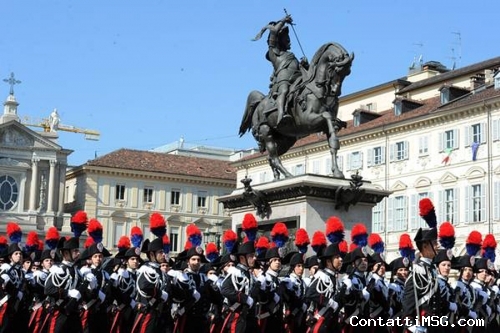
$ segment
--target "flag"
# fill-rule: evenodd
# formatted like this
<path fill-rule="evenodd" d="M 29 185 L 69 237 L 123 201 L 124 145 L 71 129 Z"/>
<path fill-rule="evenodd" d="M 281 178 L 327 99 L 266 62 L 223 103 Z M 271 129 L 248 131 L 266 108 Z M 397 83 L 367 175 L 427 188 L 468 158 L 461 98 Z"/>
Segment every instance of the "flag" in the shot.
<path fill-rule="evenodd" d="M 453 148 L 446 148 L 444 151 L 444 152 L 446 155 L 442 161 L 442 164 L 443 162 L 446 166 L 450 161 L 451 155 L 453 151 Z"/>
<path fill-rule="evenodd" d="M 476 142 L 474 142 L 471 144 L 472 154 L 472 160 L 475 161 L 476 161 L 477 157 L 478 147 L 479 149 L 480 144 Z"/>

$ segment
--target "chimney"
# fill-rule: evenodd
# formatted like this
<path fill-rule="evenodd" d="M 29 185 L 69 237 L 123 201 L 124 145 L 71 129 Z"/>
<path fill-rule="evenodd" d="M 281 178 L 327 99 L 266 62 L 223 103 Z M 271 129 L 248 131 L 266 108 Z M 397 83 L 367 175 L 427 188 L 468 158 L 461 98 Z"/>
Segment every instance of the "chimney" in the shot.
<path fill-rule="evenodd" d="M 483 73 L 479 73 L 472 76 L 470 78 L 470 82 L 471 90 L 474 90 L 482 86 L 484 86 L 485 82 L 485 74 Z"/>

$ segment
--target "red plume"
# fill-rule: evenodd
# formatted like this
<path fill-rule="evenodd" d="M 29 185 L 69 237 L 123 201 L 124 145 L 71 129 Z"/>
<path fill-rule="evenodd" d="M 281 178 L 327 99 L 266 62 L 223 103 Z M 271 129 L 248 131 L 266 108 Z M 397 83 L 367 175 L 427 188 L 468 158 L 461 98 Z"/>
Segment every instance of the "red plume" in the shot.
<path fill-rule="evenodd" d="M 368 235 L 367 230 L 365 225 L 361 223 L 359 223 L 354 225 L 351 231 L 351 241 L 360 247 L 363 247 L 367 245 L 367 241 Z"/>
<path fill-rule="evenodd" d="M 271 231 L 271 235 L 272 241 L 276 243 L 277 247 L 281 248 L 282 247 L 284 246 L 287 241 L 289 237 L 288 234 L 288 230 L 286 226 L 283 222 L 277 222 L 273 227 Z"/>
<path fill-rule="evenodd" d="M 451 249 L 454 247 L 455 243 L 455 231 L 453 225 L 449 222 L 445 222 L 440 225 L 440 226 L 438 235 L 439 241 L 442 247 L 446 249 Z"/>
<path fill-rule="evenodd" d="M 310 240 L 307 231 L 303 228 L 299 228 L 296 233 L 295 236 L 295 244 L 298 248 L 302 247 L 306 247 L 310 244 Z"/>
<path fill-rule="evenodd" d="M 87 231 L 89 235 L 93 238 L 96 243 L 101 243 L 103 238 L 103 228 L 102 224 L 96 219 L 94 218 L 89 220 Z"/>
<path fill-rule="evenodd" d="M 7 234 L 12 244 L 13 243 L 21 243 L 22 233 L 21 229 L 17 223 L 13 222 L 8 222 L 6 230 L 7 230 Z"/>
<path fill-rule="evenodd" d="M 218 250 L 216 244 L 212 242 L 211 242 L 207 244 L 206 245 L 205 255 L 208 256 L 209 254 L 218 253 Z"/>
<path fill-rule="evenodd" d="M 483 244 L 482 242 L 482 247 L 483 249 L 488 248 L 495 248 L 497 247 L 497 243 L 495 239 L 494 235 L 490 234 L 487 234 L 484 239 Z"/>
<path fill-rule="evenodd" d="M 258 228 L 258 225 L 256 220 L 253 214 L 247 213 L 247 215 L 246 213 L 242 222 L 242 230 L 243 230 L 250 241 L 255 241 Z"/>
<path fill-rule="evenodd" d="M 357 248 L 359 247 L 354 243 L 351 243 L 349 246 L 349 252 L 352 252 Z"/>
<path fill-rule="evenodd" d="M 188 225 L 186 229 L 186 233 L 191 244 L 196 247 L 196 246 L 200 246 L 202 241 L 202 235 L 200 229 L 193 223 L 189 225 Z"/>
<path fill-rule="evenodd" d="M 231 253 L 236 243 L 237 237 L 237 235 L 233 230 L 229 229 L 225 231 L 223 235 L 223 242 L 227 250 L 227 252 Z"/>
<path fill-rule="evenodd" d="M 311 246 L 316 253 L 319 254 L 319 253 L 322 249 L 326 247 L 327 244 L 326 239 L 326 238 L 323 232 L 319 231 L 316 231 L 313 235 L 312 239 Z"/>
<path fill-rule="evenodd" d="M 155 236 L 159 238 L 164 237 L 162 236 L 166 234 L 166 222 L 163 216 L 159 213 L 156 212 L 151 214 L 150 219 L 150 229 L 151 231 Z"/>
<path fill-rule="evenodd" d="M 333 216 L 326 221 L 326 235 L 331 243 L 337 243 L 343 240 L 345 235 L 344 234 L 344 226 L 342 222 L 339 217 Z"/>
<path fill-rule="evenodd" d="M 88 221 L 88 217 L 86 212 L 81 210 L 79 212 L 78 210 L 72 218 L 71 217 L 71 222 L 78 223 L 85 223 L 85 225 Z"/>
<path fill-rule="evenodd" d="M 95 243 L 92 237 L 89 236 L 86 240 L 84 244 L 84 248 L 88 248 Z"/>
<path fill-rule="evenodd" d="M 184 250 L 188 250 L 192 248 L 193 246 L 189 240 L 186 240 L 184 247 Z"/>
<path fill-rule="evenodd" d="M 339 241 L 338 248 L 339 246 L 339 251 L 344 254 L 346 254 L 348 251 L 348 245 L 346 241 L 344 240 L 340 242 Z"/>
<path fill-rule="evenodd" d="M 34 231 L 30 231 L 27 236 L 25 247 L 28 252 L 32 252 L 38 249 L 39 243 L 39 239 L 38 234 Z"/>
<path fill-rule="evenodd" d="M 264 236 L 260 236 L 262 237 L 259 237 L 255 245 L 255 248 L 264 249 L 262 248 L 268 249 L 270 247 L 270 243 L 268 238 Z"/>
<path fill-rule="evenodd" d="M 378 233 L 372 233 L 368 238 L 368 245 L 372 248 L 374 252 L 379 253 L 383 253 L 385 248 L 385 245 L 382 239 Z"/>
<path fill-rule="evenodd" d="M 121 236 L 118 242 L 117 247 L 118 249 L 123 251 L 124 250 L 128 249 L 131 247 L 131 243 L 130 239 L 126 236 Z"/>

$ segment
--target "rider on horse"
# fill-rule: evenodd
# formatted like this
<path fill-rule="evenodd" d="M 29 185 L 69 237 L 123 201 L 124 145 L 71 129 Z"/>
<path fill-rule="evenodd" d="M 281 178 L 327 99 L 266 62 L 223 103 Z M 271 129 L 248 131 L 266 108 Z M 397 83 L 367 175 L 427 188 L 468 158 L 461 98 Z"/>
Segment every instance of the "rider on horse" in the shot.
<path fill-rule="evenodd" d="M 282 120 L 285 122 L 293 118 L 288 114 L 286 99 L 290 86 L 298 77 L 302 76 L 298 61 L 294 54 L 290 51 L 290 43 L 289 30 L 285 23 L 292 23 L 291 15 L 287 15 L 286 17 L 277 22 L 271 22 L 261 30 L 254 40 L 258 40 L 267 29 L 269 30 L 269 36 L 267 41 L 269 49 L 266 54 L 266 59 L 272 63 L 274 71 L 271 77 L 270 94 L 275 101 L 278 112 L 278 119 L 277 124 L 279 125 Z M 301 65 L 307 69 L 307 60 L 302 58 Z M 273 111 L 274 107 L 266 111 L 266 113 Z"/>

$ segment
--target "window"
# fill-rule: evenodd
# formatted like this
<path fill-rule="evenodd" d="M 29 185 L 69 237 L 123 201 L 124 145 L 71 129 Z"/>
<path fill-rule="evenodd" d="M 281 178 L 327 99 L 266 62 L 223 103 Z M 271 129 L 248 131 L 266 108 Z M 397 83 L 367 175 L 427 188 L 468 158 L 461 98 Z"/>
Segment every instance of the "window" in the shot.
<path fill-rule="evenodd" d="M 439 221 L 447 221 L 453 224 L 459 224 L 458 217 L 458 200 L 459 196 L 458 195 L 459 191 L 457 187 L 457 189 L 446 189 L 439 192 Z"/>
<path fill-rule="evenodd" d="M 18 186 L 16 181 L 13 177 L 6 175 L 2 175 L 4 176 L 0 176 L 0 210 L 5 210 L 3 211 L 9 210 L 17 203 L 18 197 Z"/>
<path fill-rule="evenodd" d="M 379 146 L 368 150 L 367 155 L 368 155 L 367 164 L 369 167 L 378 165 L 385 164 L 385 147 L 381 146 Z"/>
<path fill-rule="evenodd" d="M 415 230 L 421 227 L 426 228 L 428 227 L 424 219 L 420 217 L 419 212 L 419 204 L 421 199 L 426 198 L 433 199 L 432 193 L 426 192 L 421 192 L 417 194 L 412 194 L 410 197 L 410 217 L 409 215 L 410 223 L 410 230 Z"/>
<path fill-rule="evenodd" d="M 372 228 L 373 232 L 383 232 L 384 230 L 384 225 L 385 217 L 384 219 L 385 202 L 385 198 L 384 200 L 378 203 L 372 210 Z"/>
<path fill-rule="evenodd" d="M 207 207 L 207 191 L 198 191 L 197 203 L 197 207 Z"/>
<path fill-rule="evenodd" d="M 173 252 L 179 252 L 179 227 L 170 227 L 170 236 L 169 234 L 171 250 Z"/>
<path fill-rule="evenodd" d="M 153 198 L 154 188 L 152 187 L 145 187 L 144 189 L 143 198 L 143 202 L 146 203 L 153 203 Z"/>
<path fill-rule="evenodd" d="M 170 200 L 171 205 L 180 205 L 180 198 L 181 194 L 180 190 L 176 189 L 172 189 L 171 192 L 171 202 Z"/>
<path fill-rule="evenodd" d="M 451 149 L 458 149 L 458 131 L 459 130 L 455 129 L 453 130 L 449 130 L 442 133 L 441 133 L 439 142 L 439 146 L 440 152 Z"/>
<path fill-rule="evenodd" d="M 497 75 L 494 80 L 494 85 L 495 89 L 500 89 L 500 75 L 497 74 Z"/>
<path fill-rule="evenodd" d="M 358 127 L 360 124 L 360 120 L 361 116 L 360 113 L 356 113 L 353 118 L 353 125 L 354 127 Z"/>
<path fill-rule="evenodd" d="M 332 173 L 332 159 L 329 157 L 327 157 L 325 161 L 325 171 L 326 169 L 325 174 L 327 175 L 331 175 Z"/>
<path fill-rule="evenodd" d="M 428 136 L 423 136 L 419 138 L 419 156 L 425 156 L 429 155 L 428 146 Z"/>
<path fill-rule="evenodd" d="M 500 202 L 500 182 L 498 181 L 496 182 L 494 182 L 494 191 L 493 196 L 495 204 L 496 203 Z M 500 205 L 496 204 L 494 206 L 494 220 L 500 220 Z"/>
<path fill-rule="evenodd" d="M 116 246 L 121 236 L 126 235 L 125 224 L 126 223 L 119 222 L 114 224 L 113 242 L 113 246 Z"/>
<path fill-rule="evenodd" d="M 467 192 L 466 203 L 467 207 L 466 210 L 467 222 L 471 223 L 478 222 L 482 222 L 486 220 L 485 201 L 485 193 L 483 184 L 478 184 L 476 185 L 472 185 L 468 187 Z"/>
<path fill-rule="evenodd" d="M 495 141 L 499 141 L 500 139 L 500 119 L 494 119 L 492 122 L 492 140 Z"/>
<path fill-rule="evenodd" d="M 293 167 L 293 174 L 296 175 L 301 175 L 305 173 L 305 171 L 304 164 L 298 164 Z"/>
<path fill-rule="evenodd" d="M 354 170 L 361 169 L 362 167 L 362 152 L 356 151 L 358 152 L 353 152 L 347 155 L 348 160 L 347 162 L 347 166 L 348 170 Z"/>
<path fill-rule="evenodd" d="M 407 230 L 407 196 L 398 196 L 393 198 L 389 198 L 388 217 L 388 222 L 387 231 L 403 231 Z"/>
<path fill-rule="evenodd" d="M 121 184 L 118 184 L 116 185 L 115 200 L 125 200 L 125 185 Z"/>
<path fill-rule="evenodd" d="M 394 112 L 396 116 L 398 116 L 402 114 L 402 102 L 400 101 L 398 101 L 394 103 Z"/>
<path fill-rule="evenodd" d="M 320 161 L 318 160 L 314 160 L 312 163 L 312 173 L 315 174 L 320 174 L 321 170 L 320 169 Z"/>
<path fill-rule="evenodd" d="M 399 161 L 403 160 L 408 159 L 408 142 L 406 141 L 401 141 L 391 145 L 391 153 L 390 160 L 393 161 Z"/>
<path fill-rule="evenodd" d="M 474 143 L 478 144 L 485 143 L 486 143 L 486 137 L 485 132 L 486 124 L 484 123 L 478 123 L 467 127 L 465 131 L 465 145 L 466 147 L 470 146 Z"/>

